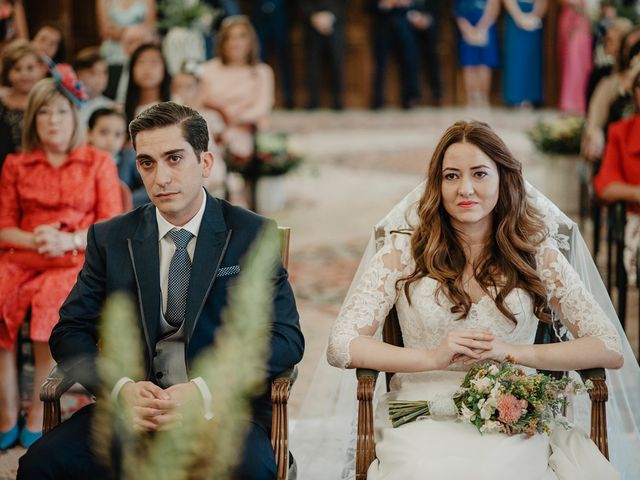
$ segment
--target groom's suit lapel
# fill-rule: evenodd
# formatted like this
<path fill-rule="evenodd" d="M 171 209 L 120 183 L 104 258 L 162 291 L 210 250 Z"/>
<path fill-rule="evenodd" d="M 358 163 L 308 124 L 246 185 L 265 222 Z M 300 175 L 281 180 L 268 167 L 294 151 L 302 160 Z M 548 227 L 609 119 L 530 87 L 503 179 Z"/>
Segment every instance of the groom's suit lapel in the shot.
<path fill-rule="evenodd" d="M 150 204 L 146 207 L 139 225 L 133 237 L 127 240 L 136 283 L 142 324 L 149 353 L 154 352 L 161 308 L 161 297 L 159 273 L 159 244 L 157 223 L 154 205 Z"/>
<path fill-rule="evenodd" d="M 192 268 L 187 299 L 185 322 L 185 338 L 187 343 L 191 337 L 218 272 L 231 238 L 232 230 L 227 228 L 220 202 L 208 195 L 205 210 L 198 236 L 192 264 Z"/>
<path fill-rule="evenodd" d="M 221 207 L 218 201 L 207 195 L 207 201 L 197 240 L 192 264 L 185 318 L 185 339 L 187 343 L 195 328 L 198 318 L 213 284 L 230 240 L 232 231 L 226 227 Z M 149 353 L 153 352 L 156 344 L 161 304 L 158 233 L 155 206 L 149 205 L 143 213 L 143 217 L 133 237 L 127 240 L 138 292 L 139 305 L 144 333 Z"/>

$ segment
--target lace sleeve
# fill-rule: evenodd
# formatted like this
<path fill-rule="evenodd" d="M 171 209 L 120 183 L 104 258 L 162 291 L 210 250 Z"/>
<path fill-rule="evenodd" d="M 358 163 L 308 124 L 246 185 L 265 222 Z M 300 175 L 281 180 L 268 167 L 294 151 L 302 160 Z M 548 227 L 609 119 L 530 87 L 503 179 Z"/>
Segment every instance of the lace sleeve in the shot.
<path fill-rule="evenodd" d="M 620 340 L 615 328 L 600 306 L 589 292 L 581 279 L 562 253 L 549 242 L 544 242 L 538 250 L 536 257 L 537 269 L 546 291 L 549 304 L 555 313 L 575 338 L 590 336 L 599 338 L 607 348 L 618 353 L 622 352 Z"/>
<path fill-rule="evenodd" d="M 345 369 L 350 363 L 350 344 L 353 339 L 359 336 L 373 336 L 379 333 L 386 317 L 398 298 L 399 291 L 396 287 L 397 280 L 410 273 L 409 268 L 411 262 L 410 241 L 410 236 L 403 234 L 393 234 L 388 237 L 386 242 L 373 258 L 350 296 L 346 299 L 332 328 L 327 349 L 327 359 L 331 365 Z"/>

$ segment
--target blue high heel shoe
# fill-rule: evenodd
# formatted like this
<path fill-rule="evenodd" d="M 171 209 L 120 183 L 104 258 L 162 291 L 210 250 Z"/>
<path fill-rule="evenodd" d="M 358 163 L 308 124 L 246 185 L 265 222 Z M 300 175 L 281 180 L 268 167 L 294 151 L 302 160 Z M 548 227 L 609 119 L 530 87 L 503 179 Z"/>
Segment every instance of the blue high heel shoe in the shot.
<path fill-rule="evenodd" d="M 19 435 L 19 431 L 20 431 L 18 422 L 11 429 L 5 432 L 0 432 L 0 450 L 4 450 L 12 447 L 17 442 Z"/>
<path fill-rule="evenodd" d="M 42 437 L 42 431 L 35 431 L 37 432 L 30 431 L 26 426 L 20 431 L 19 440 L 20 444 L 25 448 L 29 448 L 33 444 Z"/>

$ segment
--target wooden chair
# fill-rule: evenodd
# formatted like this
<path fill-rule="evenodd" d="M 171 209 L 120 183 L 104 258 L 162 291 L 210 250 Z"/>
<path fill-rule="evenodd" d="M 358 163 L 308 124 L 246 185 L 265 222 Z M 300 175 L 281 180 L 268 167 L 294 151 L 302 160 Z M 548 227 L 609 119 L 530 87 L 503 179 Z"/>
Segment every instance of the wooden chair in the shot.
<path fill-rule="evenodd" d="M 376 458 L 373 418 L 374 420 L 373 397 L 379 371 L 360 368 L 356 369 L 358 413 L 356 448 L 356 480 L 366 480 L 368 467 Z M 589 393 L 591 401 L 591 438 L 606 458 L 608 458 L 608 448 L 606 418 L 606 402 L 608 398 L 605 370 L 600 368 L 578 371 L 583 381 L 591 380 L 595 386 Z M 402 347 L 404 343 L 396 309 L 394 307 L 390 312 L 384 322 L 382 336 L 385 343 Z M 551 325 L 540 322 L 537 330 L 535 343 L 551 343 L 558 341 Z M 374 233 L 379 246 L 385 232 L 377 229 Z M 386 372 L 386 389 L 388 393 L 393 372 Z M 557 376 L 561 376 L 562 372 L 544 372 Z"/>
<path fill-rule="evenodd" d="M 298 375 L 297 365 L 273 377 L 271 384 L 272 417 L 271 436 L 271 442 L 275 455 L 278 480 L 295 480 L 296 474 L 295 462 L 289 452 L 288 427 L 288 413 L 287 408 L 290 391 Z M 60 398 L 76 381 L 68 376 L 56 365 L 43 384 L 40 393 L 40 398 L 44 404 L 43 433 L 46 434 L 61 423 L 61 413 Z M 281 256 L 284 269 L 288 267 L 290 239 L 291 228 L 287 227 L 278 227 L 281 243 Z"/>
<path fill-rule="evenodd" d="M 614 284 L 617 291 L 617 312 L 623 328 L 625 330 L 626 318 L 627 294 L 628 280 L 623 258 L 625 243 L 626 205 L 623 201 L 607 205 L 607 289 L 611 295 Z"/>

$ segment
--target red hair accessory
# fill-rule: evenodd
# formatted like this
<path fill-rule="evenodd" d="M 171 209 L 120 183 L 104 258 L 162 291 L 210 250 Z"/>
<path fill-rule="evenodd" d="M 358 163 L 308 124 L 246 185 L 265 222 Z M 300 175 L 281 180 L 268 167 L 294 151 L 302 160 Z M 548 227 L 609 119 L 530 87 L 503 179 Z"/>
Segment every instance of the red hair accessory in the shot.
<path fill-rule="evenodd" d="M 52 61 L 49 57 L 44 56 L 45 61 L 54 80 L 63 94 L 77 107 L 81 107 L 84 102 L 88 100 L 88 96 L 84 84 L 78 80 L 76 73 L 70 65 L 61 63 L 57 64 Z"/>

